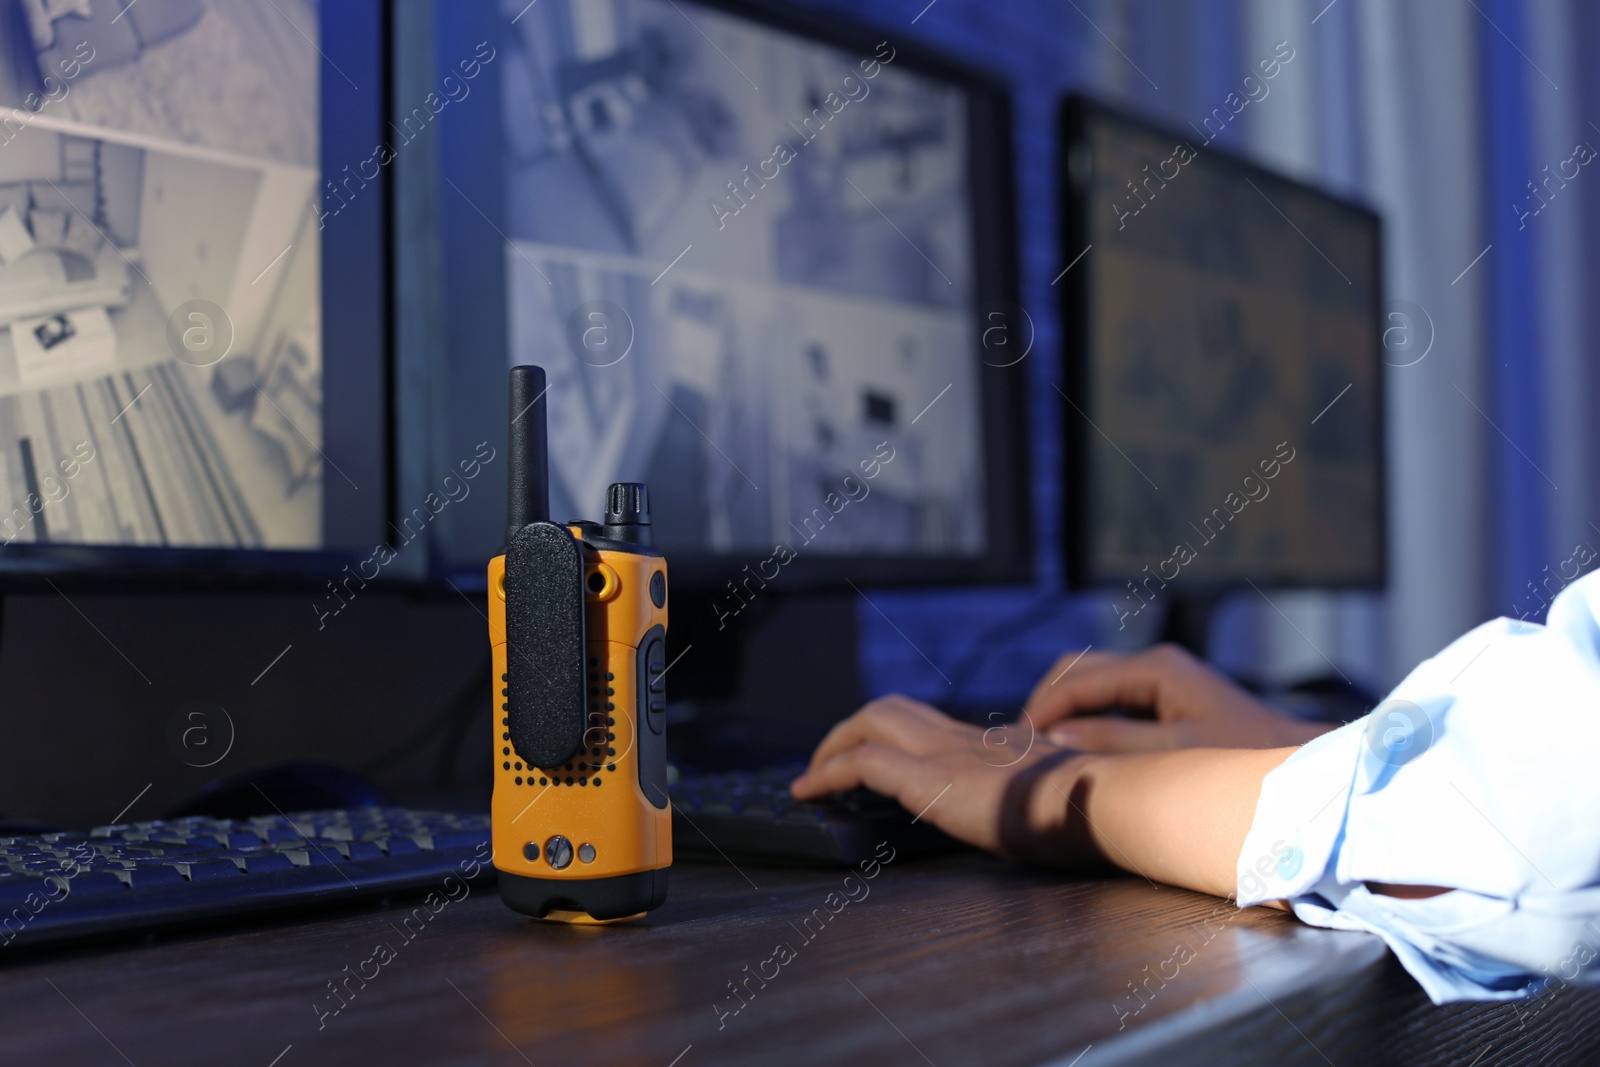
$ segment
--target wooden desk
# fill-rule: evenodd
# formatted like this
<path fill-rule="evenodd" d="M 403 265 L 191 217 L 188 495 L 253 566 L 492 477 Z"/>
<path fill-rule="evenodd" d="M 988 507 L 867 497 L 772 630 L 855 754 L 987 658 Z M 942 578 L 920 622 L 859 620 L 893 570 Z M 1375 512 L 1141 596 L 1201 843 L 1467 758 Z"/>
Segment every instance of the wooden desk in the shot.
<path fill-rule="evenodd" d="M 602 929 L 539 924 L 515 916 L 485 883 L 403 932 L 416 899 L 246 929 L 0 959 L 0 1062 L 35 1064 L 491 1064 L 764 1065 L 1074 1064 L 1078 1067 L 1139 1063 L 1420 1064 L 1590 1063 L 1600 1057 L 1600 995 L 1567 988 L 1538 1004 L 1432 1007 L 1375 938 L 1313 929 L 1262 908 L 1239 913 L 1210 898 L 1129 878 L 1078 881 L 972 854 L 931 862 L 891 861 L 872 881 L 845 884 L 845 872 L 680 865 L 674 869 L 670 902 L 642 923 Z M 382 941 L 394 954 L 335 1014 L 328 983 L 361 969 Z M 729 985 L 759 970 L 774 974 L 735 1015 Z M 794 949 L 787 963 L 767 963 L 779 942 Z"/>

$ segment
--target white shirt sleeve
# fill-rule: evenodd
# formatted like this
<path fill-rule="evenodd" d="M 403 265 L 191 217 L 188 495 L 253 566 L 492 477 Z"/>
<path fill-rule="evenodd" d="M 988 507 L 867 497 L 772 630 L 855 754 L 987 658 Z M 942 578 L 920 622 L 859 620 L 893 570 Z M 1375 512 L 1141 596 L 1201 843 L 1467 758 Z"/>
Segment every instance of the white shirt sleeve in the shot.
<path fill-rule="evenodd" d="M 1266 777 L 1237 868 L 1239 906 L 1286 898 L 1303 921 L 1319 926 L 1370 931 L 1382 937 L 1435 1003 L 1467 999 L 1510 999 L 1537 993 L 1553 980 L 1600 985 L 1600 571 L 1568 586 L 1552 603 L 1546 626 L 1501 619 L 1481 625 L 1417 667 L 1372 713 L 1308 744 Z M 1367 883 L 1446 887 L 1452 891 L 1425 899 L 1402 899 L 1371 891 Z"/>

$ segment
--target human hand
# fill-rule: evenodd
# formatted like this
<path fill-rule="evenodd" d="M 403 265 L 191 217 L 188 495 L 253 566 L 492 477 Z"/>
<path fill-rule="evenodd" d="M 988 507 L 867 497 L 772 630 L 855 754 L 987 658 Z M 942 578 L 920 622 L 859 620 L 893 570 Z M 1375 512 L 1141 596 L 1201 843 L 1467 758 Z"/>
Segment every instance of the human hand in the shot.
<path fill-rule="evenodd" d="M 1321 724 L 1303 723 L 1273 710 L 1176 645 L 1160 645 L 1135 655 L 1088 652 L 1063 656 L 1034 689 L 1024 710 L 1024 719 L 1058 745 L 1099 752 L 1129 752 L 1201 747 L 1232 748 L 1271 748 L 1302 744 L 1330 728 Z M 1154 719 L 1150 722 L 1092 713 L 1122 708 Z"/>
<path fill-rule="evenodd" d="M 1023 724 L 986 730 L 956 721 L 920 701 L 893 696 L 875 700 L 833 729 L 818 748 L 807 770 L 790 788 L 799 799 L 817 799 L 828 793 L 863 786 L 890 797 L 958 839 L 1021 860 L 1075 866 L 1119 866 L 1151 879 L 1221 896 L 1235 892 L 1237 858 L 1255 812 L 1264 776 L 1293 754 L 1291 747 L 1260 751 L 1216 749 L 1107 755 L 1079 753 L 1058 744 Z"/>
<path fill-rule="evenodd" d="M 1024 727 L 1008 726 L 985 729 L 957 721 L 929 705 L 900 695 L 876 699 L 832 729 L 816 750 L 806 771 L 791 787 L 796 798 L 808 800 L 861 786 L 898 800 L 909 811 L 965 842 L 1017 858 L 1056 863 L 1072 862 L 1099 857 L 1082 826 L 1082 817 L 1072 818 L 1070 795 L 1086 758 Z"/>

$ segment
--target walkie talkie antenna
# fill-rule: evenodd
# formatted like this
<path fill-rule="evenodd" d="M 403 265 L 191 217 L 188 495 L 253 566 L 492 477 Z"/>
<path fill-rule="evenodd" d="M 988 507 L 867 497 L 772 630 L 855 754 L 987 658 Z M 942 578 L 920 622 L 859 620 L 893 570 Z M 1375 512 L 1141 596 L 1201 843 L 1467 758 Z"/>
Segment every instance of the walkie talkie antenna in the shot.
<path fill-rule="evenodd" d="M 522 365 L 511 367 L 509 381 L 508 502 L 506 539 L 508 543 L 522 527 L 532 522 L 548 521 L 550 516 L 547 432 L 546 375 L 541 367 Z"/>

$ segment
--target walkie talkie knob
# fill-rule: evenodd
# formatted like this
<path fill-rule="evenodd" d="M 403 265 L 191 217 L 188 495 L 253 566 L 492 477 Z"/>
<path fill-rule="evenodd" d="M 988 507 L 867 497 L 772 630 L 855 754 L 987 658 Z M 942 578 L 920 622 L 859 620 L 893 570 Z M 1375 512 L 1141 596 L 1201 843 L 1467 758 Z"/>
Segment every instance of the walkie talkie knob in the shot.
<path fill-rule="evenodd" d="M 647 546 L 652 544 L 648 487 L 641 483 L 620 482 L 609 485 L 603 521 L 607 538 Z"/>

